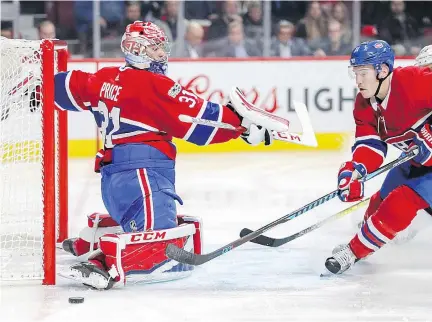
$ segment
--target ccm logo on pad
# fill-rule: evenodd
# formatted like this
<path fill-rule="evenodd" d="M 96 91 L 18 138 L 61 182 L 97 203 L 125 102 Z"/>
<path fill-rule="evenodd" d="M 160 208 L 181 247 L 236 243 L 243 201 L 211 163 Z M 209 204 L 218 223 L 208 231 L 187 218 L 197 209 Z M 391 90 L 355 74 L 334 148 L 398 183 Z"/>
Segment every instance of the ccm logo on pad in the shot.
<path fill-rule="evenodd" d="M 145 232 L 133 234 L 130 241 L 133 242 L 151 241 L 156 240 L 161 240 L 165 239 L 166 233 L 167 232 L 150 231 L 149 232 Z"/>

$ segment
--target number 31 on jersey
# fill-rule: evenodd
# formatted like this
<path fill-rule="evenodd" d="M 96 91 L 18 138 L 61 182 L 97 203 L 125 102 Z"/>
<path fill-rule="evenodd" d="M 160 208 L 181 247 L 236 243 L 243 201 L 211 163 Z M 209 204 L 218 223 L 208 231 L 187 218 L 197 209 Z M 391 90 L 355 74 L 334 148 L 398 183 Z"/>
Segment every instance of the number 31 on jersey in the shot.
<path fill-rule="evenodd" d="M 120 107 L 115 107 L 109 108 L 103 101 L 99 101 L 98 106 L 91 109 L 95 112 L 99 112 L 103 117 L 100 128 L 105 148 L 110 148 L 114 147 L 112 140 L 112 135 L 120 129 Z"/>

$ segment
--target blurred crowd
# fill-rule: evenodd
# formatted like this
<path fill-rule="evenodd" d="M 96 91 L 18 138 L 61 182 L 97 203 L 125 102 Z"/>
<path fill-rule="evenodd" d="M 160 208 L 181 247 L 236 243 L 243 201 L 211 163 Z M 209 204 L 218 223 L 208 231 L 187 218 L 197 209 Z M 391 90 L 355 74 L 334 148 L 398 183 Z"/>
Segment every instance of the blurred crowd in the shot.
<path fill-rule="evenodd" d="M 279 57 L 314 56 L 318 57 L 348 55 L 353 47 L 353 38 L 354 32 L 352 20 L 353 3 L 349 1 L 271 1 L 271 18 L 270 22 L 271 38 L 268 50 L 264 52 L 263 1 L 236 1 L 101 1 L 99 22 L 101 38 L 101 52 L 103 57 L 120 57 L 120 39 L 125 29 L 126 25 L 136 20 L 151 21 L 160 26 L 166 33 L 171 42 L 171 57 L 236 57 L 240 58 L 262 56 L 267 52 L 270 56 Z M 34 18 L 25 31 L 19 26 L 18 35 L 14 35 L 11 21 L 1 20 L 1 35 L 10 38 L 56 38 L 68 40 L 72 56 L 83 57 L 91 57 L 93 45 L 93 5 L 91 1 L 20 1 L 21 17 Z M 422 47 L 432 43 L 432 2 L 408 2 L 396 1 L 361 1 L 360 40 L 384 39 L 392 45 L 397 55 L 417 55 Z M 180 8 L 184 18 L 185 34 L 178 35 L 179 12 Z"/>

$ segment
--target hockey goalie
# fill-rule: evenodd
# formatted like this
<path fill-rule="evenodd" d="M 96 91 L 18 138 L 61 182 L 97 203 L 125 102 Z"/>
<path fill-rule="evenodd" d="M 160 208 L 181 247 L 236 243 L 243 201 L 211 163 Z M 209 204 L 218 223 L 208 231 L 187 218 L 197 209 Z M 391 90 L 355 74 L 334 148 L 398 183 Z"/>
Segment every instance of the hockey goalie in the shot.
<path fill-rule="evenodd" d="M 106 67 L 95 73 L 72 71 L 56 74 L 55 79 L 55 103 L 58 108 L 73 111 L 86 111 L 91 112 L 103 136 L 104 148 L 96 156 L 95 171 L 101 173 L 102 198 L 109 214 L 91 214 L 88 219 L 88 226 L 83 229 L 78 238 L 69 239 L 63 242 L 63 249 L 77 257 L 78 262 L 61 275 L 98 289 L 105 289 L 124 285 L 128 281 L 156 281 L 174 279 L 191 273 L 192 266 L 178 263 L 167 258 L 164 251 L 169 243 L 199 254 L 202 250 L 201 223 L 198 218 L 177 215 L 176 202 L 183 204 L 175 189 L 175 168 L 176 148 L 172 141 L 173 136 L 198 145 L 206 145 L 224 142 L 241 137 L 247 144 L 256 145 L 263 142 L 266 146 L 272 143 L 271 130 L 287 131 L 287 121 L 262 111 L 248 109 L 232 94 L 230 103 L 223 105 L 203 100 L 166 76 L 168 55 L 168 41 L 162 30 L 152 23 L 137 21 L 127 26 L 121 42 L 126 64 L 122 67 Z M 241 126 L 245 128 L 244 133 L 205 125 L 183 123 L 178 119 L 181 114 L 202 119 L 227 123 L 237 128 Z"/>

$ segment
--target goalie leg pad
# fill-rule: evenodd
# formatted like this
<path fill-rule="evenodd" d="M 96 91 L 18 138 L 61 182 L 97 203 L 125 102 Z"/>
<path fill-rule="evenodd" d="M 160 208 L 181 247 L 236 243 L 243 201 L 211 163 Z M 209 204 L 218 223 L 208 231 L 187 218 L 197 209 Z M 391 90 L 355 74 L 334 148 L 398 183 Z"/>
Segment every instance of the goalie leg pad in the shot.
<path fill-rule="evenodd" d="M 88 226 L 81 230 L 78 238 L 73 238 L 63 241 L 62 246 L 63 249 L 68 252 L 75 256 L 83 256 L 87 255 L 91 251 L 98 249 L 98 241 L 100 237 L 106 234 L 111 233 L 119 233 L 123 232 L 123 231 L 117 222 L 114 221 L 109 214 L 94 213 L 88 216 Z"/>
<path fill-rule="evenodd" d="M 202 254 L 203 246 L 203 239 L 202 222 L 201 218 L 196 217 L 192 216 L 182 215 L 177 215 L 177 219 L 178 223 L 179 226 L 183 224 L 188 223 L 193 224 L 195 227 L 195 232 L 193 235 L 193 241 L 194 253 L 197 254 L 201 255 Z"/>
<path fill-rule="evenodd" d="M 132 277 L 131 281 L 157 281 L 153 279 L 154 275 L 158 275 L 171 271 L 189 271 L 193 269 L 192 267 L 185 267 L 185 265 L 175 262 L 167 258 L 165 254 L 165 250 L 168 244 L 172 243 L 179 247 L 183 248 L 186 244 L 188 237 L 183 237 L 177 238 L 167 241 L 131 244 L 126 244 L 120 235 L 109 235 L 101 236 L 100 245 L 102 251 L 105 255 L 105 265 L 107 266 L 109 275 L 117 282 L 120 282 L 115 286 L 126 285 L 126 276 L 130 275 Z M 143 275 L 142 279 L 136 276 L 136 275 Z"/>
<path fill-rule="evenodd" d="M 191 220 L 192 224 L 182 224 L 178 227 L 164 230 L 119 234 L 109 234 L 99 237 L 100 254 L 88 261 L 86 266 L 82 263 L 72 266 L 69 271 L 60 275 L 99 289 L 104 289 L 123 286 L 127 283 L 142 282 L 157 282 L 171 280 L 185 277 L 191 274 L 193 266 L 176 262 L 170 259 L 164 254 L 168 244 L 172 243 L 189 251 L 201 249 L 201 245 L 193 246 L 194 240 L 200 240 L 200 233 L 195 227 L 196 219 L 191 217 L 184 220 Z"/>
<path fill-rule="evenodd" d="M 403 184 L 390 193 L 382 202 L 375 213 L 370 216 L 362 226 L 359 232 L 350 242 L 350 247 L 357 258 L 362 258 L 367 256 L 373 252 L 379 249 L 394 238 L 397 233 L 407 228 L 418 213 L 429 207 L 428 203 L 413 190 Z"/>

